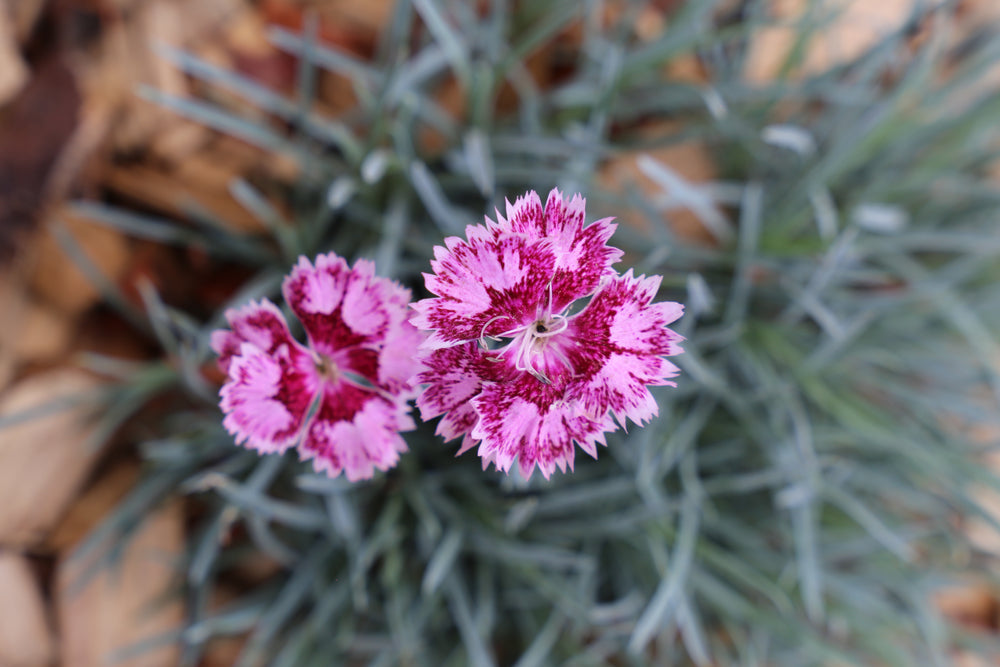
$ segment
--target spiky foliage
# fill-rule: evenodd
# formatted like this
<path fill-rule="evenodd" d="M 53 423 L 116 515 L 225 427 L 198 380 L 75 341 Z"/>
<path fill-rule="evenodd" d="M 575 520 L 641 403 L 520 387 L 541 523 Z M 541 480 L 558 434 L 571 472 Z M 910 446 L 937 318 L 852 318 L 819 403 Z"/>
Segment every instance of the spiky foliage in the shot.
<path fill-rule="evenodd" d="M 805 79 L 752 87 L 741 78 L 747 49 L 761 22 L 755 2 L 728 14 L 712 0 L 684 2 L 655 40 L 643 42 L 633 31 L 640 4 L 627 2 L 607 25 L 599 2 L 491 3 L 480 12 L 465 2 L 400 1 L 374 61 L 362 62 L 305 36 L 276 30 L 273 41 L 301 57 L 299 100 L 289 100 L 177 51 L 163 55 L 194 76 L 243 96 L 287 124 L 247 120 L 207 103 L 145 93 L 176 111 L 303 163 L 293 220 L 283 220 L 257 191 L 240 181 L 232 191 L 272 232 L 255 238 L 149 219 L 91 204 L 81 208 L 96 219 L 168 242 L 192 244 L 258 272 L 231 301 L 275 295 L 278 279 L 301 253 L 373 257 L 381 273 L 412 285 L 418 297 L 432 246 L 526 189 L 586 192 L 592 218 L 628 212 L 646 225 L 622 225 L 615 239 L 639 270 L 666 275 L 659 297 L 689 305 L 679 330 L 687 339 L 678 389 L 658 392 L 660 417 L 644 429 L 611 436 L 598 461 L 581 461 L 575 473 L 522 483 L 491 471 L 437 439 L 427 423 L 406 438 L 410 448 L 397 468 L 367 484 L 325 479 L 291 456 L 264 458 L 234 446 L 200 368 L 212 363 L 207 337 L 222 315 L 203 323 L 172 310 L 147 291 L 148 312 L 168 354 L 137 376 L 139 383 L 173 373 L 176 405 L 141 449 L 148 461 L 146 478 L 104 531 L 123 531 L 166 493 L 189 493 L 202 511 L 183 579 L 190 624 L 179 634 L 190 665 L 214 636 L 249 633 L 241 664 L 303 665 L 626 664 L 942 664 L 955 637 L 928 603 L 928 591 L 956 567 L 976 568 L 980 558 L 961 531 L 961 519 L 983 513 L 970 493 L 975 483 L 994 484 L 968 432 L 996 421 L 1000 252 L 996 216 L 1000 195 L 983 177 L 1000 100 L 978 88 L 984 68 L 1000 63 L 988 40 L 954 53 L 942 47 L 949 7 L 922 13 L 854 61 Z M 648 155 L 637 160 L 664 192 L 605 191 L 594 176 L 604 161 L 695 137 L 706 143 L 727 180 L 696 188 Z M 310 111 L 314 67 L 329 68 L 353 80 L 358 109 L 334 120 Z M 566 40 L 567 71 L 549 88 L 536 87 L 524 60 L 573 23 L 581 33 L 578 47 Z M 284 567 L 224 609 L 209 608 L 213 588 L 262 553 Z M 716 242 L 699 245 L 674 236 L 661 211 L 680 202 L 701 212 Z M 694 52 L 712 75 L 708 87 L 670 81 L 664 66 Z M 467 116 L 456 118 L 435 103 L 434 85 L 453 76 L 466 95 Z M 442 137 L 447 149 L 432 155 L 414 139 L 427 131 Z M 822 24 L 804 24 L 789 70 Z"/>

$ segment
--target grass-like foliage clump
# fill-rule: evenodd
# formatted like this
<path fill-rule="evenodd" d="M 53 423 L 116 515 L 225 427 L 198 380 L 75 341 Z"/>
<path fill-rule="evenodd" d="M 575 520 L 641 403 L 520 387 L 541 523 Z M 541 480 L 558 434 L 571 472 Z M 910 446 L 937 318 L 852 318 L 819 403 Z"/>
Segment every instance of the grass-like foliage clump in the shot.
<path fill-rule="evenodd" d="M 190 617 L 179 635 L 187 665 L 218 635 L 248 634 L 241 664 L 312 665 L 895 664 L 947 664 L 950 649 L 971 638 L 952 631 L 929 603 L 929 593 L 957 570 L 981 568 L 984 559 L 963 533 L 963 520 L 984 514 L 971 492 L 997 482 L 981 462 L 997 414 L 1000 306 L 999 192 L 986 175 L 995 155 L 999 97 L 979 83 L 1000 54 L 990 38 L 955 43 L 950 4 L 923 8 L 855 58 L 821 70 L 800 68 L 814 41 L 835 21 L 816 1 L 796 28 L 797 43 L 771 82 L 747 82 L 747 56 L 768 20 L 761 3 L 693 0 L 662 13 L 662 31 L 649 35 L 644 3 L 402 0 L 372 61 L 363 61 L 318 41 L 313 23 L 301 34 L 275 29 L 274 42 L 300 58 L 297 99 L 286 99 L 249 80 L 174 50 L 162 55 L 212 89 L 234 93 L 267 113 L 246 117 L 213 103 L 142 91 L 177 112 L 301 164 L 296 186 L 235 182 L 232 191 L 269 232 L 237 235 L 223 226 L 159 220 L 90 202 L 79 209 L 95 220 L 168 243 L 196 246 L 248 276 L 229 305 L 277 295 L 280 279 L 299 257 L 334 251 L 345 258 L 366 257 L 421 298 L 433 247 L 527 190 L 583 192 L 589 217 L 619 216 L 614 244 L 627 252 L 621 267 L 665 276 L 658 298 L 687 304 L 677 329 L 686 339 L 677 388 L 654 388 L 660 414 L 648 427 L 611 434 L 597 461 L 580 455 L 574 472 L 524 480 L 481 469 L 479 458 L 435 437 L 433 422 L 404 435 L 409 448 L 396 468 L 360 484 L 318 475 L 293 455 L 263 457 L 236 446 L 221 425 L 208 335 L 224 324 L 221 311 L 206 321 L 171 308 L 146 289 L 149 323 L 165 346 L 163 360 L 122 372 L 123 391 L 160 396 L 142 421 L 145 478 L 102 530 L 123 538 L 149 509 L 169 494 L 188 494 L 195 531 L 178 584 Z M 359 102 L 337 119 L 313 111 L 314 83 L 321 68 L 349 78 Z M 663 148 L 697 141 L 718 165 L 718 180 L 690 184 Z M 214 588 L 235 585 L 263 557 L 282 566 L 222 608 L 212 604 Z M 531 57 L 553 48 L 564 63 L 544 87 L 532 76 Z M 600 174 L 610 163 L 626 165 L 658 187 L 629 180 L 614 189 Z M 456 116 L 434 96 L 444 81 L 458 87 L 464 112 Z M 696 61 L 708 80 L 672 80 L 672 63 Z M 674 218 L 681 209 L 698 213 L 704 233 L 678 233 Z"/>

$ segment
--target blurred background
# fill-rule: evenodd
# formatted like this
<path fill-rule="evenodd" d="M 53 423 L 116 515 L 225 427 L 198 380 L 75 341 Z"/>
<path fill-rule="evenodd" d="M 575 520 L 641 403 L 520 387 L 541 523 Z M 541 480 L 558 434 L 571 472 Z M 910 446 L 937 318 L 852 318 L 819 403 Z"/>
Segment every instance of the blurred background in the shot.
<path fill-rule="evenodd" d="M 591 0 L 576 2 L 405 0 L 0 0 L 0 666 L 231 664 L 699 664 L 703 665 L 996 664 L 998 518 L 996 466 L 998 333 L 1000 4 L 994 0 Z M 629 267 L 666 276 L 660 297 L 687 303 L 680 389 L 661 397 L 661 420 L 611 441 L 598 462 L 577 458 L 577 474 L 517 488 L 421 429 L 402 468 L 358 488 L 317 478 L 291 456 L 263 459 L 232 446 L 214 402 L 221 381 L 206 344 L 225 307 L 269 294 L 298 254 L 365 256 L 424 296 L 419 278 L 435 244 L 526 190 L 556 187 L 588 196 L 588 219 L 615 214 Z"/>

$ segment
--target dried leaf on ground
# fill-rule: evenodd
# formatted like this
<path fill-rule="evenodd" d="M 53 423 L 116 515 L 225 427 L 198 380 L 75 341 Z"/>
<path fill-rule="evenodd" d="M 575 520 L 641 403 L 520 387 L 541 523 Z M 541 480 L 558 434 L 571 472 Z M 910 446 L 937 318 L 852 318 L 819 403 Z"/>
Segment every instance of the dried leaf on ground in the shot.
<path fill-rule="evenodd" d="M 51 232 L 39 237 L 35 250 L 36 255 L 31 270 L 31 287 L 39 296 L 57 309 L 69 314 L 79 314 L 100 301 L 101 294 L 98 289 L 67 254 Z M 51 214 L 50 219 L 57 224 L 64 224 L 66 229 L 89 260 L 113 284 L 124 274 L 129 262 L 129 242 L 122 234 L 110 228 L 76 217 L 67 209 L 59 209 Z"/>
<path fill-rule="evenodd" d="M 45 7 L 47 0 L 7 0 L 5 7 L 10 17 L 18 41 L 22 46 L 26 43 Z"/>
<path fill-rule="evenodd" d="M 12 99 L 26 84 L 30 74 L 28 67 L 21 54 L 16 35 L 17 29 L 10 14 L 4 6 L 0 5 L 0 105 L 4 105 Z"/>
<path fill-rule="evenodd" d="M 1000 531 L 990 522 L 983 518 L 973 517 L 965 525 L 967 535 L 975 547 L 1000 558 Z M 972 488 L 972 494 L 978 504 L 988 512 L 994 521 L 1000 522 L 1000 494 L 994 489 L 981 484 Z M 983 464 L 996 475 L 1000 475 L 1000 454 L 994 453 L 984 458 Z M 991 431 L 982 433 L 984 443 L 997 439 L 997 434 Z"/>
<path fill-rule="evenodd" d="M 0 270 L 0 321 L 9 322 L 15 322 L 25 307 L 25 298 L 21 276 L 20 272 L 17 265 Z M 13 378 L 18 364 L 18 358 L 14 347 L 15 333 L 13 326 L 0 327 L 0 393 L 4 390 Z"/>
<path fill-rule="evenodd" d="M 100 453 L 91 440 L 94 432 L 88 407 L 79 404 L 15 424 L 0 431 L 0 521 L 0 545 L 25 548 L 38 544 L 69 507 Z M 13 385 L 0 399 L 0 419 L 35 409 L 41 410 L 57 402 L 92 397 L 100 382 L 80 370 L 61 369 L 32 376 Z"/>
<path fill-rule="evenodd" d="M 10 329 L 16 337 L 14 344 L 14 351 L 20 363 L 45 362 L 58 359 L 69 347 L 74 329 L 74 322 L 64 314 L 48 305 L 36 302 L 28 304 L 25 310 L 21 312 L 20 317 L 11 324 Z"/>
<path fill-rule="evenodd" d="M 74 558 L 71 553 L 64 556 L 57 566 L 55 594 L 60 633 L 62 664 L 83 667 L 113 664 L 123 667 L 166 667 L 176 665 L 179 658 L 178 646 L 172 643 L 155 643 L 135 653 L 128 651 L 142 642 L 164 636 L 178 629 L 183 621 L 182 600 L 169 592 L 184 548 L 183 511 L 179 500 L 161 508 L 149 516 L 130 539 L 119 561 L 111 569 L 100 569 L 96 575 L 81 585 L 81 576 L 92 562 L 86 558 Z"/>
<path fill-rule="evenodd" d="M 790 74 L 794 79 L 821 73 L 841 64 L 850 62 L 905 25 L 918 3 L 914 0 L 881 0 L 875 3 L 864 0 L 832 0 L 822 4 L 822 17 L 808 14 L 808 10 L 816 11 L 818 6 L 805 0 L 785 0 L 771 4 L 771 15 L 779 24 L 755 31 L 750 37 L 744 73 L 748 80 L 759 83 L 770 82 L 780 77 L 782 68 L 799 40 L 805 35 L 801 27 L 807 25 L 821 26 L 808 42 L 808 46 L 797 67 Z"/>
<path fill-rule="evenodd" d="M 40 586 L 27 559 L 21 555 L 7 551 L 0 551 L 0 650 L 0 665 L 7 667 L 46 667 L 53 664 L 55 655 L 53 635 L 47 616 Z"/>
<path fill-rule="evenodd" d="M 77 126 L 80 98 L 75 79 L 67 66 L 59 60 L 52 59 L 37 67 L 28 84 L 11 104 L 0 113 L 0 261 L 7 260 L 13 254 L 14 242 L 35 220 L 45 197 L 46 188 L 52 171 L 67 142 Z"/>
<path fill-rule="evenodd" d="M 95 480 L 76 500 L 47 537 L 45 548 L 54 552 L 65 552 L 77 545 L 88 534 L 107 516 L 135 485 L 140 473 L 138 463 L 123 461 Z"/>
<path fill-rule="evenodd" d="M 15 370 L 27 364 L 38 362 L 50 362 L 56 360 L 68 351 L 75 326 L 74 319 L 26 294 L 19 263 L 0 274 L 0 321 L 7 324 L 0 328 L 0 366 L 6 370 L 0 370 L 0 391 L 5 386 Z"/>
<path fill-rule="evenodd" d="M 964 625 L 988 629 L 996 626 L 998 608 L 997 599 L 985 581 L 969 581 L 952 584 L 934 592 L 933 599 L 934 603 L 938 610 L 947 617 L 954 621 Z"/>

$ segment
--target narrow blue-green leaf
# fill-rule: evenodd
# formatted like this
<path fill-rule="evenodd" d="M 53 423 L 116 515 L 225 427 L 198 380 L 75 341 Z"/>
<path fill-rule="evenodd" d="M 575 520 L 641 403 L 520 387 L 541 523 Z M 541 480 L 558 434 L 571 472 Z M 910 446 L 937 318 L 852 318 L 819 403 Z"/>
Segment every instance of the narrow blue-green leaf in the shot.
<path fill-rule="evenodd" d="M 451 570 L 462 546 L 463 537 L 461 531 L 452 528 L 444 537 L 431 557 L 425 570 L 421 588 L 424 595 L 431 595 L 435 593 Z"/>
<path fill-rule="evenodd" d="M 488 137 L 481 130 L 473 129 L 465 135 L 465 157 L 473 180 L 483 195 L 488 198 L 492 197 L 495 185 L 495 176 L 491 151 Z"/>
<path fill-rule="evenodd" d="M 398 265 L 408 221 L 409 213 L 406 200 L 403 196 L 398 196 L 393 199 L 383 219 L 382 237 L 375 254 L 374 258 L 379 274 L 383 276 L 393 278 L 397 276 L 399 271 Z"/>
<path fill-rule="evenodd" d="M 823 493 L 831 502 L 839 507 L 865 529 L 876 540 L 902 560 L 908 562 L 912 560 L 914 556 L 913 549 L 910 544 L 887 527 L 884 522 L 859 500 L 834 485 L 826 484 L 823 488 Z"/>
<path fill-rule="evenodd" d="M 168 353 L 176 355 L 179 345 L 179 341 L 175 333 L 173 320 L 152 283 L 148 279 L 143 279 L 136 285 L 145 306 L 147 317 L 159 342 Z"/>
<path fill-rule="evenodd" d="M 325 524 L 325 516 L 320 512 L 311 508 L 301 507 L 295 504 L 264 495 L 248 487 L 236 484 L 231 480 L 220 475 L 214 475 L 209 481 L 220 493 L 244 511 L 256 513 L 268 519 L 274 520 L 303 529 L 317 529 Z"/>
<path fill-rule="evenodd" d="M 677 609 L 677 621 L 683 643 L 689 655 L 696 665 L 700 667 L 712 664 L 711 658 L 702 624 L 686 593 L 682 593 Z"/>
<path fill-rule="evenodd" d="M 287 119 L 292 118 L 296 110 L 295 105 L 285 97 L 262 85 L 253 79 L 233 71 L 210 63 L 184 50 L 161 43 L 154 46 L 155 53 L 178 67 L 191 76 L 237 94 L 263 111 L 269 112 Z"/>
<path fill-rule="evenodd" d="M 733 235 L 732 225 L 721 212 L 704 187 L 690 183 L 667 165 L 644 154 L 637 157 L 637 164 L 640 170 L 662 189 L 670 208 L 683 208 L 691 210 L 710 233 L 722 244 L 727 244 Z M 744 222 L 753 223 L 753 218 L 747 220 L 747 215 L 760 218 L 760 195 L 757 191 L 760 187 L 747 185 L 740 230 L 742 235 Z"/>
<path fill-rule="evenodd" d="M 386 92 L 386 99 L 391 103 L 400 103 L 406 95 L 410 95 L 427 81 L 443 72 L 449 62 L 447 54 L 438 44 L 430 44 L 394 71 L 393 79 Z"/>
<path fill-rule="evenodd" d="M 188 580 L 194 587 L 201 587 L 207 584 L 209 575 L 214 567 L 222 546 L 224 536 L 238 517 L 235 508 L 230 506 L 219 511 L 201 537 L 194 546 L 194 551 L 191 563 L 187 570 Z"/>
<path fill-rule="evenodd" d="M 628 643 L 629 653 L 637 654 L 642 651 L 653 637 L 669 623 L 681 598 L 692 562 L 697 541 L 701 510 L 700 503 L 695 495 L 690 493 L 685 496 L 682 506 L 679 531 L 669 567 L 652 597 L 636 624 Z"/>
<path fill-rule="evenodd" d="M 724 318 L 725 322 L 732 325 L 743 321 L 748 308 L 753 282 L 751 274 L 756 257 L 757 247 L 761 230 L 763 211 L 763 186 L 750 182 L 746 187 L 741 207 L 738 246 L 738 264 L 734 272 L 731 291 L 726 308 Z"/>
<path fill-rule="evenodd" d="M 347 127 L 338 122 L 322 118 L 312 113 L 303 115 L 299 106 L 284 96 L 250 78 L 228 69 L 211 64 L 190 53 L 162 44 L 155 46 L 156 53 L 192 76 L 241 96 L 258 108 L 289 121 L 297 121 L 316 138 L 333 141 L 349 154 L 354 154 L 356 147 L 356 141 Z"/>
<path fill-rule="evenodd" d="M 468 664 L 474 667 L 492 667 L 495 663 L 476 627 L 470 606 L 467 592 L 460 578 L 460 574 L 453 570 L 443 586 L 448 600 L 452 618 L 457 626 L 467 653 Z"/>
<path fill-rule="evenodd" d="M 550 655 L 564 629 L 566 619 L 560 611 L 556 610 L 550 614 L 549 618 L 536 635 L 534 639 L 514 665 L 514 667 L 543 667 L 550 664 Z"/>
<path fill-rule="evenodd" d="M 58 414 L 63 411 L 74 410 L 84 406 L 96 408 L 100 405 L 99 398 L 94 396 L 92 392 L 88 392 L 56 398 L 12 413 L 0 415 L 0 431 L 30 422 L 48 418 Z"/>
<path fill-rule="evenodd" d="M 447 200 L 439 184 L 423 162 L 415 162 L 410 165 L 409 173 L 411 181 L 416 192 L 428 210 L 433 220 L 442 232 L 449 235 L 460 234 L 464 228 L 464 224 L 452 206 Z"/>
<path fill-rule="evenodd" d="M 321 543 L 314 547 L 303 561 L 298 563 L 280 592 L 256 625 L 254 631 L 241 654 L 237 663 L 237 667 L 249 667 L 258 663 L 268 644 L 290 621 L 293 615 L 314 591 L 315 582 L 329 549 L 329 545 Z"/>
<path fill-rule="evenodd" d="M 451 26 L 445 17 L 440 12 L 439 5 L 432 0 L 412 0 L 414 6 L 427 27 L 447 56 L 456 75 L 464 83 L 468 83 L 469 79 L 468 55 L 465 40 L 459 32 Z"/>
<path fill-rule="evenodd" d="M 86 253 L 77 241 L 75 237 L 62 222 L 56 221 L 50 228 L 50 232 L 60 247 L 90 283 L 101 295 L 106 302 L 114 307 L 116 311 L 132 325 L 141 331 L 149 332 L 149 326 L 147 321 L 124 294 L 119 286 L 109 279 Z"/>
<path fill-rule="evenodd" d="M 532 21 L 524 31 L 517 35 L 515 40 L 511 44 L 508 52 L 501 66 L 501 70 L 508 69 L 540 47 L 549 39 L 582 13 L 581 4 L 575 0 L 563 0 L 555 2 L 536 5 L 536 8 L 543 8 L 548 10 L 542 17 Z"/>
<path fill-rule="evenodd" d="M 309 9 L 304 13 L 303 28 L 303 37 L 297 71 L 297 120 L 302 124 L 309 116 L 315 100 L 317 72 L 313 55 L 317 47 L 317 40 L 319 29 L 319 18 L 315 10 Z"/>
<path fill-rule="evenodd" d="M 201 247 L 206 246 L 206 242 L 200 234 L 179 225 L 114 208 L 96 202 L 78 201 L 73 204 L 74 213 L 100 224 L 114 228 L 136 237 L 163 243 Z"/>
<path fill-rule="evenodd" d="M 344 537 L 348 544 L 355 545 L 360 542 L 362 533 L 356 507 L 350 498 L 340 494 L 330 494 L 327 498 L 327 509 L 332 523 L 338 534 Z"/>
<path fill-rule="evenodd" d="M 224 133 L 243 140 L 266 151 L 281 153 L 300 161 L 305 157 L 302 148 L 290 140 L 265 125 L 239 117 L 226 110 L 202 101 L 172 95 L 154 88 L 144 86 L 139 89 L 139 94 L 144 98 L 171 110 L 183 117 Z"/>
<path fill-rule="evenodd" d="M 269 601 L 254 600 L 250 601 L 238 602 L 211 616 L 201 620 L 185 629 L 183 633 L 185 641 L 196 644 L 203 643 L 213 637 L 221 635 L 235 635 L 251 629 L 255 626 L 268 607 Z"/>
<path fill-rule="evenodd" d="M 270 41 L 279 48 L 295 55 L 302 55 L 307 52 L 314 64 L 336 73 L 343 74 L 358 84 L 370 87 L 381 83 L 383 76 L 378 70 L 352 56 L 328 46 L 316 45 L 306 51 L 305 46 L 305 41 L 300 35 L 280 27 L 271 27 L 268 34 Z"/>

